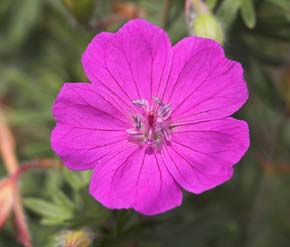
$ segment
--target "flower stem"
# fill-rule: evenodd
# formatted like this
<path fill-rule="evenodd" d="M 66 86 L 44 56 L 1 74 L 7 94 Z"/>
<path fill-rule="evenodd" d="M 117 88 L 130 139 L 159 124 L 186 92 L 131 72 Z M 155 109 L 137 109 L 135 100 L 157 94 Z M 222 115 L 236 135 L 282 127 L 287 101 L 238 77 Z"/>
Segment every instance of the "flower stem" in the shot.
<path fill-rule="evenodd" d="M 8 172 L 12 177 L 18 169 L 18 162 L 15 149 L 15 140 L 13 136 L 12 132 L 8 125 L 2 112 L 0 112 L 0 153 L 2 157 L 4 165 L 5 165 Z M 17 235 L 18 239 L 23 245 L 27 247 L 31 247 L 30 235 L 27 224 L 22 202 L 21 195 L 16 184 L 14 192 L 14 203 L 13 205 L 17 230 Z"/>
<path fill-rule="evenodd" d="M 161 19 L 161 26 L 164 28 L 166 28 L 169 17 L 169 14 L 172 1 L 170 0 L 165 0 L 164 6 Z"/>
<path fill-rule="evenodd" d="M 23 174 L 25 172 L 30 170 L 39 169 L 55 168 L 59 168 L 62 167 L 62 163 L 58 160 L 50 159 L 40 159 L 38 160 L 34 160 L 30 162 L 26 162 L 21 165 L 16 171 L 15 173 L 11 175 L 13 180 L 14 179 L 17 180 L 19 176 Z"/>
<path fill-rule="evenodd" d="M 14 174 L 18 168 L 18 162 L 15 153 L 15 141 L 12 134 L 11 130 L 7 124 L 5 120 L 4 116 L 0 111 L 0 153 L 2 157 L 4 164 L 5 165 L 7 170 L 10 175 Z"/>

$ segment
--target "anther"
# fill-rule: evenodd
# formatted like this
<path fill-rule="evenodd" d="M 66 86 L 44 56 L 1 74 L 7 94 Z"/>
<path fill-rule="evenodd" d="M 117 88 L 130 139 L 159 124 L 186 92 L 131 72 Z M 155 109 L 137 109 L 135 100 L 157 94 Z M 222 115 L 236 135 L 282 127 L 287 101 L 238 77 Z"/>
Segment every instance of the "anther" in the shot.
<path fill-rule="evenodd" d="M 132 129 L 128 129 L 126 130 L 128 134 L 136 136 L 134 135 L 144 135 L 135 129 L 131 128 Z"/>
<path fill-rule="evenodd" d="M 148 101 L 144 99 L 136 99 L 132 101 L 133 104 L 138 107 L 147 107 L 148 105 Z"/>
<path fill-rule="evenodd" d="M 161 131 L 166 141 L 169 142 L 171 141 L 171 136 L 169 130 L 165 128 L 162 128 Z"/>
<path fill-rule="evenodd" d="M 158 97 L 154 97 L 154 102 L 158 104 L 160 106 L 164 106 L 164 104 Z"/>
<path fill-rule="evenodd" d="M 133 118 L 135 122 L 135 127 L 138 129 L 140 129 L 142 125 L 141 120 L 142 119 L 138 116 L 133 116 Z"/>
<path fill-rule="evenodd" d="M 165 105 L 159 108 L 158 111 L 158 115 L 165 120 L 171 115 L 171 107 L 168 103 L 167 105 Z"/>

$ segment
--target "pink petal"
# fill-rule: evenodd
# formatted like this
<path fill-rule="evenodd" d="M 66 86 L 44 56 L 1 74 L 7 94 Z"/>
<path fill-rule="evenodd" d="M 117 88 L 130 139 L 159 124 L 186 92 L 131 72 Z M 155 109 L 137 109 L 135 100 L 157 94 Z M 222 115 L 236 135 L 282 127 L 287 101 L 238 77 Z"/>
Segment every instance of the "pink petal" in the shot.
<path fill-rule="evenodd" d="M 223 183 L 231 178 L 233 172 L 232 165 L 236 164 L 246 152 L 249 146 L 249 132 L 247 122 L 230 118 L 226 118 L 221 120 L 213 120 L 175 128 L 173 131 L 171 146 L 167 147 L 163 150 L 163 157 L 171 173 L 179 184 L 188 191 L 195 193 L 200 193 Z"/>
<path fill-rule="evenodd" d="M 243 70 L 240 64 L 224 57 L 223 49 L 218 43 L 213 40 L 195 37 L 189 37 L 182 40 L 175 45 L 173 49 L 173 63 L 172 70 L 166 88 L 164 96 L 164 102 L 169 102 L 172 107 L 172 119 L 182 122 L 215 119 L 222 118 L 230 115 L 235 112 L 244 104 L 248 97 L 248 93 L 246 84 L 243 78 Z"/>
<path fill-rule="evenodd" d="M 102 33 L 96 36 L 91 42 L 83 55 L 82 61 L 84 69 L 90 81 L 110 91 L 115 97 L 120 99 L 120 102 L 130 108 L 132 100 L 144 98 L 149 101 L 161 91 L 163 86 L 162 82 L 166 81 L 169 73 L 171 61 L 171 46 L 170 41 L 166 33 L 160 28 L 141 19 L 135 19 L 124 25 L 116 34 L 108 33 Z"/>
<path fill-rule="evenodd" d="M 90 192 L 93 197 L 105 206 L 114 209 L 132 208 L 141 213 L 147 215 L 152 215 L 164 212 L 180 205 L 182 200 L 182 194 L 179 186 L 177 185 L 158 155 L 155 151 L 137 147 L 133 142 L 131 147 L 120 149 L 106 164 L 102 164 L 96 168 L 90 184 Z"/>
<path fill-rule="evenodd" d="M 54 150 L 63 160 L 66 166 L 72 169 L 82 170 L 92 168 L 109 154 L 127 143 L 127 138 L 126 129 L 130 127 L 129 117 L 123 113 L 109 95 L 102 90 L 93 85 L 86 83 L 66 83 L 61 90 L 57 98 L 53 107 L 53 114 L 57 124 L 52 133 L 51 138 L 51 143 Z"/>

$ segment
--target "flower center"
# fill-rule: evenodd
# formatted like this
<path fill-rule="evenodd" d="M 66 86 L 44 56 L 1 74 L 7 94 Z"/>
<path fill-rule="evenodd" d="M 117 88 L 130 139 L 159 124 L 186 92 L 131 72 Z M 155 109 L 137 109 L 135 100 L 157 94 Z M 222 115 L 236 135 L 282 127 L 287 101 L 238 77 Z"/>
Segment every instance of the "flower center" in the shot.
<path fill-rule="evenodd" d="M 136 114 L 132 115 L 133 121 L 133 128 L 127 129 L 127 131 L 130 135 L 130 140 L 138 143 L 142 145 L 144 144 L 158 149 L 163 145 L 170 142 L 171 136 L 170 120 L 171 112 L 171 108 L 169 104 L 164 104 L 159 98 L 155 97 L 151 106 L 149 104 L 147 100 L 143 99 L 139 99 L 133 100 L 133 104 L 135 105 L 137 109 Z"/>

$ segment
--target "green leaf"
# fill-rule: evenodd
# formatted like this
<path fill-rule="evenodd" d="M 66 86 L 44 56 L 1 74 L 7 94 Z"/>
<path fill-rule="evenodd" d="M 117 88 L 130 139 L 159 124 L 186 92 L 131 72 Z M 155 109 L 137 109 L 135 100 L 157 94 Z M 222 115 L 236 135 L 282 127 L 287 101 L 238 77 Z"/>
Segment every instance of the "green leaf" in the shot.
<path fill-rule="evenodd" d="M 35 198 L 28 198 L 24 200 L 24 205 L 31 210 L 41 216 L 46 218 L 47 219 L 54 220 L 60 222 L 64 222 L 64 221 L 72 218 L 73 216 L 73 210 L 70 210 L 67 208 L 50 202 Z"/>
<path fill-rule="evenodd" d="M 243 19 L 245 23 L 248 28 L 254 28 L 256 24 L 256 17 L 254 7 L 253 0 L 242 0 L 241 3 L 241 14 Z"/>
<path fill-rule="evenodd" d="M 41 224 L 49 226 L 63 224 L 67 219 L 60 218 L 56 217 L 46 217 L 42 218 L 40 222 L 41 222 Z"/>
<path fill-rule="evenodd" d="M 5 1 L 2 0 L 0 3 L 0 17 L 3 13 L 4 15 L 8 9 L 9 9 L 11 5 L 11 1 L 7 0 L 6 1 L 4 0 Z"/>
<path fill-rule="evenodd" d="M 71 171 L 68 169 L 64 168 L 63 171 L 64 177 L 66 181 L 71 187 L 74 191 L 79 191 L 84 185 L 84 184 L 78 172 L 72 171 Z"/>
<path fill-rule="evenodd" d="M 80 172 L 80 176 L 82 180 L 83 186 L 87 186 L 88 185 L 92 175 L 92 172 L 90 171 L 82 171 L 84 172 Z"/>
<path fill-rule="evenodd" d="M 13 10 L 14 14 L 12 16 L 11 24 L 9 32 L 10 36 L 10 38 L 9 36 L 11 42 L 19 43 L 20 42 L 28 36 L 29 32 L 34 25 L 36 24 L 40 10 L 41 2 L 43 1 L 33 0 L 26 0 L 24 1 L 14 1 L 13 6 L 14 4 Z"/>
<path fill-rule="evenodd" d="M 285 12 L 283 13 L 288 21 L 290 22 L 290 1 L 288 0 L 266 0 L 270 3 L 276 6 L 282 10 Z"/>
<path fill-rule="evenodd" d="M 63 0 L 63 2 L 68 9 L 74 17 L 77 20 L 82 23 L 86 23 L 89 21 L 93 14 L 95 9 L 96 3 L 96 1 L 94 0 Z"/>
<path fill-rule="evenodd" d="M 73 211 L 74 209 L 75 208 L 73 203 L 67 196 L 64 192 L 57 188 L 56 188 L 50 192 L 53 201 L 58 205 L 68 209 L 69 210 Z"/>
<path fill-rule="evenodd" d="M 224 0 L 221 4 L 217 11 L 217 15 L 218 19 L 222 22 L 225 32 L 226 31 L 230 28 L 234 21 L 236 17 L 241 4 L 241 1 L 243 0 Z"/>
<path fill-rule="evenodd" d="M 250 85 L 255 93 L 267 106 L 273 108 L 271 109 L 275 109 L 278 107 L 279 103 L 279 96 L 277 90 L 274 85 L 274 83 L 271 77 L 266 73 L 264 69 L 259 66 L 257 61 L 253 60 L 252 60 L 248 70 L 249 76 L 253 81 L 254 82 Z"/>
<path fill-rule="evenodd" d="M 288 0 L 267 0 L 268 2 L 273 4 L 281 8 L 285 11 L 290 11 L 290 1 Z"/>

